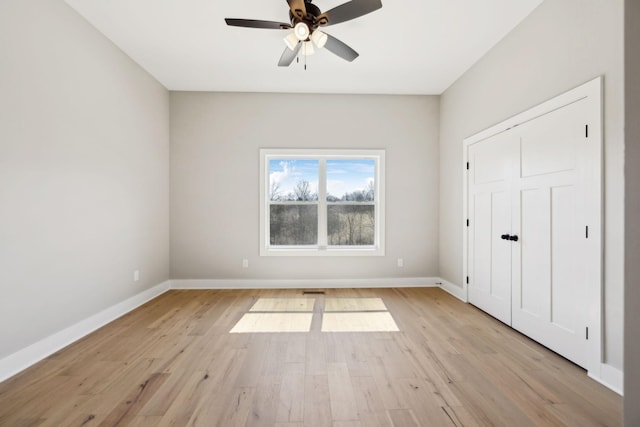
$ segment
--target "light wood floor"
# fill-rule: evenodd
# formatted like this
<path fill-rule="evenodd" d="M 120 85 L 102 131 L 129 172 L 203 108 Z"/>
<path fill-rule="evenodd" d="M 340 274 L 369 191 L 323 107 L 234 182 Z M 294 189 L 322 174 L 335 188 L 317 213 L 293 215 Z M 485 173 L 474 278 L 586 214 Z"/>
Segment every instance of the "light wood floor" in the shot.
<path fill-rule="evenodd" d="M 326 290 L 326 297 L 381 297 L 401 332 L 333 333 L 320 332 L 325 297 L 316 295 L 310 333 L 260 333 L 232 334 L 228 332 L 260 297 L 301 297 L 303 292 L 293 290 L 191 291 L 170 291 L 16 376 L 0 384 L 0 426 L 155 426 L 173 425 L 222 426 L 476 426 L 620 426 L 622 398 L 593 381 L 581 369 L 469 305 L 463 304 L 439 289 Z"/>

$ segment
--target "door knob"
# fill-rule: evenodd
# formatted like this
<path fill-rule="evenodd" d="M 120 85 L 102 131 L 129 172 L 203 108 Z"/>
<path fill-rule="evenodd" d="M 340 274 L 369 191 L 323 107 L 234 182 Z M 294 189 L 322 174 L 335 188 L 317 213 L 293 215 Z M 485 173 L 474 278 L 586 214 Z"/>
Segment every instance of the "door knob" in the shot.
<path fill-rule="evenodd" d="M 504 240 L 509 240 L 510 236 L 507 234 L 503 234 L 502 236 L 501 234 L 501 239 Z"/>
<path fill-rule="evenodd" d="M 509 236 L 509 240 L 514 241 L 516 241 L 516 243 L 519 239 L 517 235 L 512 235 L 514 236 Z"/>

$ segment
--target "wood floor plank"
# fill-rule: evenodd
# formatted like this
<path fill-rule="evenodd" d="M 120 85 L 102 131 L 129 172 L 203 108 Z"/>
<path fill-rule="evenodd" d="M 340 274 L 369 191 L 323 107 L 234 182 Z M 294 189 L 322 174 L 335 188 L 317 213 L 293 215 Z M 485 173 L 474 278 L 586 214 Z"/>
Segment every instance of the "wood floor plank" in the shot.
<path fill-rule="evenodd" d="M 255 387 L 260 379 L 259 375 L 265 360 L 262 352 L 269 340 L 269 337 L 263 334 L 255 334 L 252 338 L 248 345 L 245 358 L 235 383 L 236 386 L 241 387 Z"/>
<path fill-rule="evenodd" d="M 206 335 L 215 323 L 224 312 L 227 306 L 225 298 L 219 298 L 214 296 L 218 294 L 206 295 L 206 294 L 200 297 L 202 298 L 206 298 L 203 305 L 194 316 L 188 327 L 189 335 L 200 336 Z"/>
<path fill-rule="evenodd" d="M 443 404 L 441 396 L 437 393 L 432 392 L 420 378 L 398 378 L 393 381 L 393 386 L 396 393 L 401 401 L 405 402 L 406 406 L 411 409 L 413 415 L 418 421 L 419 425 L 429 425 L 435 427 L 450 427 L 454 425 L 451 419 L 443 408 Z"/>
<path fill-rule="evenodd" d="M 339 421 L 357 421 L 359 418 L 358 413 L 357 404 L 348 371 L 347 363 L 331 363 L 328 367 L 328 376 L 329 390 L 332 418 L 334 422 Z"/>
<path fill-rule="evenodd" d="M 456 427 L 479 427 L 480 425 L 477 421 L 465 408 L 461 406 L 455 407 L 443 407 L 443 409 L 452 422 Z"/>
<path fill-rule="evenodd" d="M 523 408 L 518 407 L 514 402 L 510 400 L 507 390 L 502 390 L 494 386 L 487 387 L 482 380 L 471 379 L 471 380 L 452 384 L 452 388 L 460 400 L 463 406 L 467 408 L 480 423 L 486 425 L 496 425 L 530 427 L 535 426 L 534 422 L 524 413 Z"/>
<path fill-rule="evenodd" d="M 270 339 L 263 351 L 262 354 L 264 361 L 262 368 L 261 375 L 267 376 L 279 384 L 281 384 L 283 379 L 286 366 L 286 363 L 283 363 L 287 356 L 287 345 L 280 340 L 278 338 L 277 334 L 270 334 Z"/>
<path fill-rule="evenodd" d="M 162 416 L 142 416 L 138 415 L 140 416 L 136 416 L 129 422 L 128 427 L 158 427 L 162 420 Z"/>
<path fill-rule="evenodd" d="M 163 382 L 167 379 L 168 374 L 154 373 L 145 381 L 130 391 L 119 404 L 99 426 L 122 426 L 126 425 L 131 421 L 158 390 Z"/>
<path fill-rule="evenodd" d="M 262 376 L 257 384 L 254 396 L 254 401 L 246 423 L 246 427 L 256 427 L 279 424 L 276 421 L 280 395 L 281 384 L 275 381 L 275 377 L 266 376 Z M 284 425 L 289 423 L 279 423 Z"/>
<path fill-rule="evenodd" d="M 332 424 L 332 420 L 328 379 L 326 375 L 305 375 L 304 422 L 305 427 L 318 427 L 327 426 Z"/>
<path fill-rule="evenodd" d="M 232 327 L 262 298 L 298 299 L 310 297 L 297 289 L 240 290 L 173 290 L 166 293 L 0 384 L 0 426 L 25 426 L 253 426 L 308 427 L 323 426 L 522 426 L 617 426 L 621 424 L 622 398 L 586 376 L 585 371 L 479 310 L 435 288 L 404 288 L 400 289 L 326 289 L 324 294 L 314 294 L 310 332 L 230 334 Z M 368 308 L 363 298 L 381 299 L 400 330 L 396 332 L 320 332 L 328 298 L 350 301 L 349 309 Z"/>
<path fill-rule="evenodd" d="M 388 411 L 389 417 L 394 427 L 421 427 L 413 412 L 409 409 L 393 409 Z"/>
<path fill-rule="evenodd" d="M 363 424 L 368 427 L 390 427 L 391 423 L 384 408 L 383 402 L 376 383 L 373 377 L 357 376 L 352 378 L 352 384 L 360 419 Z"/>
<path fill-rule="evenodd" d="M 211 426 L 215 425 L 219 427 L 240 427 L 244 426 L 251 410 L 255 388 L 251 387 L 240 387 L 234 389 L 230 399 L 222 399 L 223 406 L 219 407 L 214 406 L 209 408 L 209 410 L 197 425 L 207 426 Z"/>
<path fill-rule="evenodd" d="M 363 424 L 359 421 L 335 421 L 332 426 L 335 427 L 363 427 Z"/>
<path fill-rule="evenodd" d="M 291 334 L 287 342 L 287 349 L 285 363 L 300 363 L 304 364 L 306 359 L 306 341 L 307 337 L 306 334 Z"/>
<path fill-rule="evenodd" d="M 327 335 L 314 332 L 307 335 L 306 344 L 305 361 L 306 359 L 306 374 L 315 376 L 320 375 L 326 376 L 328 372 L 327 363 L 327 347 L 326 343 Z"/>
<path fill-rule="evenodd" d="M 151 400 L 147 406 L 140 412 L 139 416 L 149 417 L 160 416 L 160 420 L 157 424 L 157 427 L 186 425 L 196 412 L 203 396 L 209 395 L 215 393 L 216 385 L 210 375 L 205 371 L 197 371 L 187 375 L 181 375 L 182 379 L 187 378 L 183 386 L 175 397 L 168 394 L 157 393 L 158 401 Z M 147 413 L 160 415 L 147 415 Z"/>
<path fill-rule="evenodd" d="M 285 369 L 280 390 L 279 402 L 276 421 L 281 422 L 302 422 L 304 419 L 304 404 L 305 382 L 304 363 L 287 363 Z"/>
<path fill-rule="evenodd" d="M 370 368 L 371 374 L 374 379 L 385 409 L 404 409 L 408 408 L 407 403 L 402 401 L 399 397 L 393 385 L 394 377 L 390 376 L 388 371 L 386 370 L 382 357 L 371 357 Z"/>

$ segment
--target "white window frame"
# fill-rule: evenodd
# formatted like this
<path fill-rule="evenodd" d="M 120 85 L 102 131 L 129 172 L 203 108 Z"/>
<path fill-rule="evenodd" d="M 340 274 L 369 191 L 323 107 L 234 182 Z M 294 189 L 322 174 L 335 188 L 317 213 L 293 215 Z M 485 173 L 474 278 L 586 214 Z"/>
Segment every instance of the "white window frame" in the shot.
<path fill-rule="evenodd" d="M 353 150 L 337 149 L 333 150 L 321 149 L 260 149 L 260 256 L 385 256 L 385 150 Z M 318 205 L 318 245 L 270 246 L 269 183 L 269 161 L 275 158 L 279 159 L 306 160 L 319 160 L 318 202 L 308 202 Z M 364 246 L 332 246 L 327 244 L 327 206 L 332 203 L 326 201 L 326 160 L 345 160 L 347 159 L 368 159 L 375 160 L 375 195 L 374 199 L 375 231 L 374 245 Z"/>

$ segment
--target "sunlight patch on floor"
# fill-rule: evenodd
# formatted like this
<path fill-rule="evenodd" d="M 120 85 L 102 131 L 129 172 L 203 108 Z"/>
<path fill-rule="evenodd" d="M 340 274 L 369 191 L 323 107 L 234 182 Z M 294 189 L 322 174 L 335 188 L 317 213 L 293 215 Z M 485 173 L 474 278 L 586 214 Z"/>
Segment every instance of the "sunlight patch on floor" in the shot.
<path fill-rule="evenodd" d="M 345 311 L 350 312 L 377 311 L 387 311 L 385 304 L 381 298 L 327 298 L 325 301 L 325 312 L 341 312 Z"/>
<path fill-rule="evenodd" d="M 251 308 L 249 312 L 313 312 L 315 299 L 311 298 L 259 298 Z"/>
<path fill-rule="evenodd" d="M 309 332 L 311 325 L 313 313 L 246 313 L 235 326 L 231 329 L 230 333 L 246 333 L 289 332 Z"/>
<path fill-rule="evenodd" d="M 389 312 L 377 312 L 375 313 L 324 313 L 323 318 L 321 332 L 376 332 L 399 331 L 397 326 Z"/>

